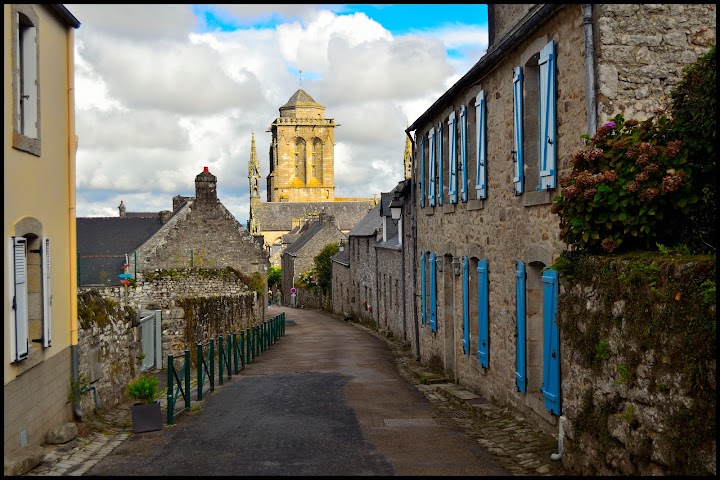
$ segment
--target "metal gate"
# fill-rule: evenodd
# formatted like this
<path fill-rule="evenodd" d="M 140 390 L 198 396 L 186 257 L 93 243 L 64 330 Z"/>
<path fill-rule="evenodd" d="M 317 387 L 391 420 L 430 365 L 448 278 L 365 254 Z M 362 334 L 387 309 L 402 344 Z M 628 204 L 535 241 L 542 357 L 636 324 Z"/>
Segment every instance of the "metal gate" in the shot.
<path fill-rule="evenodd" d="M 140 335 L 143 357 L 141 367 L 141 371 L 146 371 L 155 368 L 162 369 L 162 336 L 162 310 L 156 310 L 154 311 L 147 311 L 141 312 L 141 318 L 139 322 L 140 330 Z"/>

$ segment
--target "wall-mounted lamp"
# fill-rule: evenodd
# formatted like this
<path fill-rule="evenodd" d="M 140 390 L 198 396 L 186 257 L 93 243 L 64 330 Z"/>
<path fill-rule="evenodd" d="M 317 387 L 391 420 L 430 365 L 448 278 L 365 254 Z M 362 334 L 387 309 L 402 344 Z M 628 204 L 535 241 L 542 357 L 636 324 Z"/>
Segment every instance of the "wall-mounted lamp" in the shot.
<path fill-rule="evenodd" d="M 344 239 L 341 239 L 339 245 L 339 250 L 340 252 L 344 252 L 345 248 L 345 244 Z"/>
<path fill-rule="evenodd" d="M 455 257 L 454 259 L 453 257 L 452 264 L 453 272 L 455 276 L 459 276 L 461 272 L 461 263 L 459 258 Z"/>
<path fill-rule="evenodd" d="M 401 218 L 402 212 L 403 203 L 396 193 L 394 197 L 389 206 L 391 213 L 391 217 L 393 222 L 397 225 L 398 220 Z"/>
<path fill-rule="evenodd" d="M 439 272 L 443 272 L 443 256 L 437 256 L 435 260 L 436 261 L 437 271 Z"/>

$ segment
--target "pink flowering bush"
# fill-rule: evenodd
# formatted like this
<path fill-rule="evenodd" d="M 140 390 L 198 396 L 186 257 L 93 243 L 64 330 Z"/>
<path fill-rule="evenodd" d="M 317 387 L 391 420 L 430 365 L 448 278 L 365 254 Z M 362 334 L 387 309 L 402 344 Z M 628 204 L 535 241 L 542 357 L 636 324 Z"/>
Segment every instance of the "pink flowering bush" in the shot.
<path fill-rule="evenodd" d="M 592 138 L 584 136 L 589 141 L 587 147 L 575 153 L 571 161 L 571 173 L 558 179 L 562 192 L 554 198 L 553 211 L 560 216 L 560 238 L 576 249 L 591 252 L 616 252 L 652 248 L 658 243 L 669 243 L 674 229 L 698 199 L 691 189 L 691 171 L 680 140 L 674 138 L 667 127 L 669 122 L 665 115 L 643 121 L 625 120 L 621 114 L 602 125 Z"/>

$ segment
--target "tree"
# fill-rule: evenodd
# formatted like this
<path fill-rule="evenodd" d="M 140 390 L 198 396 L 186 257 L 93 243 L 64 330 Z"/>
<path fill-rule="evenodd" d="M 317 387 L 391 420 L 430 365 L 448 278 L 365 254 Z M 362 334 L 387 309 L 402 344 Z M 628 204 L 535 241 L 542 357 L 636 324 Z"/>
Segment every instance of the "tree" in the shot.
<path fill-rule="evenodd" d="M 316 278 L 317 284 L 325 295 L 332 283 L 332 266 L 331 257 L 339 251 L 339 243 L 330 243 L 325 246 L 318 255 L 314 257 Z"/>
<path fill-rule="evenodd" d="M 282 269 L 278 268 L 279 267 L 270 266 L 270 270 L 267 279 L 268 287 L 272 289 L 274 287 L 281 284 L 282 278 Z"/>

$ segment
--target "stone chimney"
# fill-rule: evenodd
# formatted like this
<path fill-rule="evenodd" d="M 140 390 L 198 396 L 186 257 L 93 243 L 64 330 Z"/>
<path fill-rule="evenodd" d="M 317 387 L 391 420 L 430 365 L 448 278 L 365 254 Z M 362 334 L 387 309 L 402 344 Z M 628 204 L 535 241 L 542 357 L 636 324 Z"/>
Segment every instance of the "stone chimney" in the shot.
<path fill-rule="evenodd" d="M 163 210 L 165 211 L 160 211 L 159 214 L 161 221 L 162 224 L 164 224 L 169 220 L 173 213 L 167 210 Z"/>
<path fill-rule="evenodd" d="M 209 172 L 208 167 L 204 167 L 204 171 L 196 176 L 195 182 L 196 188 L 196 198 L 198 202 L 217 202 L 217 192 L 216 190 L 217 178 Z"/>
<path fill-rule="evenodd" d="M 119 207 L 119 216 L 121 217 L 125 217 L 126 215 L 126 208 L 122 200 L 121 201 Z"/>

